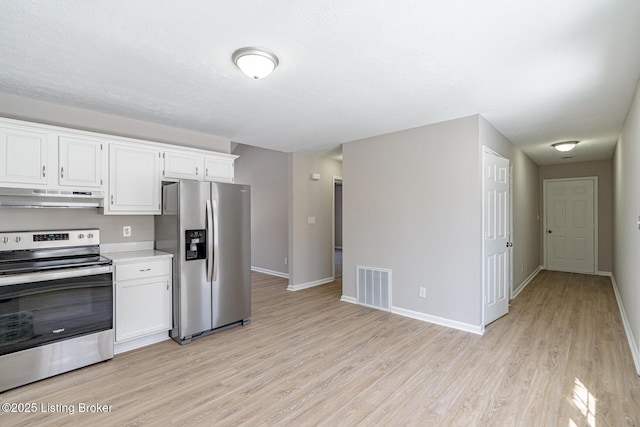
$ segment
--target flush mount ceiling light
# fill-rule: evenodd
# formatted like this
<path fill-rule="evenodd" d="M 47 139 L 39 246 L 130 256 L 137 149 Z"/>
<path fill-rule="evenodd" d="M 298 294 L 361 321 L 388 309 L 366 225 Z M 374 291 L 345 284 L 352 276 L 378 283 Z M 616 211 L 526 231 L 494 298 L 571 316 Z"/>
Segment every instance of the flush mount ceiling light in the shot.
<path fill-rule="evenodd" d="M 561 142 L 553 144 L 551 145 L 557 150 L 563 152 L 567 152 L 572 150 L 577 145 L 578 141 L 564 141 L 566 142 Z"/>
<path fill-rule="evenodd" d="M 263 49 L 252 47 L 246 47 L 236 50 L 232 55 L 232 60 L 244 74 L 254 79 L 260 79 L 269 75 L 279 64 L 279 60 L 274 54 Z"/>

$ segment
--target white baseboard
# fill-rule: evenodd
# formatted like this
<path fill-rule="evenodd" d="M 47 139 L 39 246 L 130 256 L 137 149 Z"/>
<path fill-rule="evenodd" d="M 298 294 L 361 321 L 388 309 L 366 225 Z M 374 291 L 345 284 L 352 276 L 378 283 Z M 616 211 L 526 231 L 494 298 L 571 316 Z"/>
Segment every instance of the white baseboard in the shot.
<path fill-rule="evenodd" d="M 349 303 L 353 304 L 357 304 L 357 300 L 355 297 L 345 296 L 347 295 L 342 295 L 340 301 Z"/>
<path fill-rule="evenodd" d="M 480 335 L 483 335 L 484 331 L 484 327 L 477 325 L 473 325 L 423 313 L 410 310 L 394 306 L 392 306 L 391 313 L 400 315 L 406 317 L 455 329 Z M 353 304 L 358 304 L 356 298 L 350 296 L 342 295 L 340 301 Z"/>
<path fill-rule="evenodd" d="M 595 274 L 599 276 L 613 277 L 613 276 L 612 272 L 601 271 L 597 271 Z"/>
<path fill-rule="evenodd" d="M 289 285 L 286 290 L 292 291 L 296 291 L 313 287 L 321 285 L 332 282 L 336 279 L 333 277 L 327 277 L 329 278 L 320 279 L 315 281 L 303 283 L 302 284 L 294 285 L 289 284 Z"/>
<path fill-rule="evenodd" d="M 624 328 L 628 341 L 632 355 L 637 374 L 640 375 L 640 353 L 639 349 L 632 332 L 622 301 L 615 278 L 611 273 L 611 281 L 613 286 L 614 292 L 621 316 L 623 322 Z"/>
<path fill-rule="evenodd" d="M 511 299 L 515 299 L 518 295 L 537 275 L 542 269 L 543 271 L 543 266 L 538 266 L 518 287 L 518 288 L 514 290 Z"/>
<path fill-rule="evenodd" d="M 398 307 L 392 306 L 391 313 L 398 314 L 407 317 L 455 329 L 480 335 L 483 335 L 484 329 L 481 325 L 474 325 L 449 319 L 439 317 Z"/>
<path fill-rule="evenodd" d="M 280 272 L 262 268 L 253 266 L 251 266 L 251 271 L 262 273 L 270 275 L 287 279 L 289 279 L 289 274 L 287 273 Z"/>
<path fill-rule="evenodd" d="M 114 344 L 114 354 L 118 354 L 153 344 L 164 341 L 170 339 L 168 331 L 164 331 L 151 335 L 127 341 Z"/>

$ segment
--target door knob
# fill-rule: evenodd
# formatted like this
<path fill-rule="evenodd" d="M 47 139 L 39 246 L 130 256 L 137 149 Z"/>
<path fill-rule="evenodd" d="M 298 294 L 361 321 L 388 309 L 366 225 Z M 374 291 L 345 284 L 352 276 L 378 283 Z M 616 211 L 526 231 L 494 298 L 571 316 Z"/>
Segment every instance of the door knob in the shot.
<path fill-rule="evenodd" d="M 552 232 L 552 230 L 547 230 L 547 231 L 550 235 Z"/>

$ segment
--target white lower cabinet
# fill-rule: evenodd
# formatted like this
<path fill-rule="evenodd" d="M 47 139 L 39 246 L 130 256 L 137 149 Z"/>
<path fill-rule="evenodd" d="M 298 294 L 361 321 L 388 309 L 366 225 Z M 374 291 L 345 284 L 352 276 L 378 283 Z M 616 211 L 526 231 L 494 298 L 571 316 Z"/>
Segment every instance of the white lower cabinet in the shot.
<path fill-rule="evenodd" d="M 114 278 L 115 284 L 114 313 L 116 353 L 129 350 L 168 338 L 168 332 L 172 327 L 172 261 L 170 257 L 139 259 L 131 261 L 116 260 L 114 255 L 106 254 L 114 260 Z"/>

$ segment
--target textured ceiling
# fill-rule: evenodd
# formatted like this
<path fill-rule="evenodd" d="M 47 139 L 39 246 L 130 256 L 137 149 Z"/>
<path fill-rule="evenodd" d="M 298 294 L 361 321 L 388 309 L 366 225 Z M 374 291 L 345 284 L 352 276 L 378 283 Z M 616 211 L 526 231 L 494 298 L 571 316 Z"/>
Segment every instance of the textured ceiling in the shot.
<path fill-rule="evenodd" d="M 574 161 L 610 158 L 640 75 L 640 0 L 422 0 L 286 0 L 170 0 L 86 0 L 48 1 L 0 0 L 0 92 L 7 93 L 220 135 L 237 142 L 284 151 L 327 152 L 344 142 L 479 113 L 540 165 L 563 162 L 549 144 L 563 140 L 582 140 L 572 154 Z M 270 77 L 257 81 L 247 78 L 231 62 L 232 51 L 245 46 L 264 46 L 278 55 L 281 64 Z"/>

